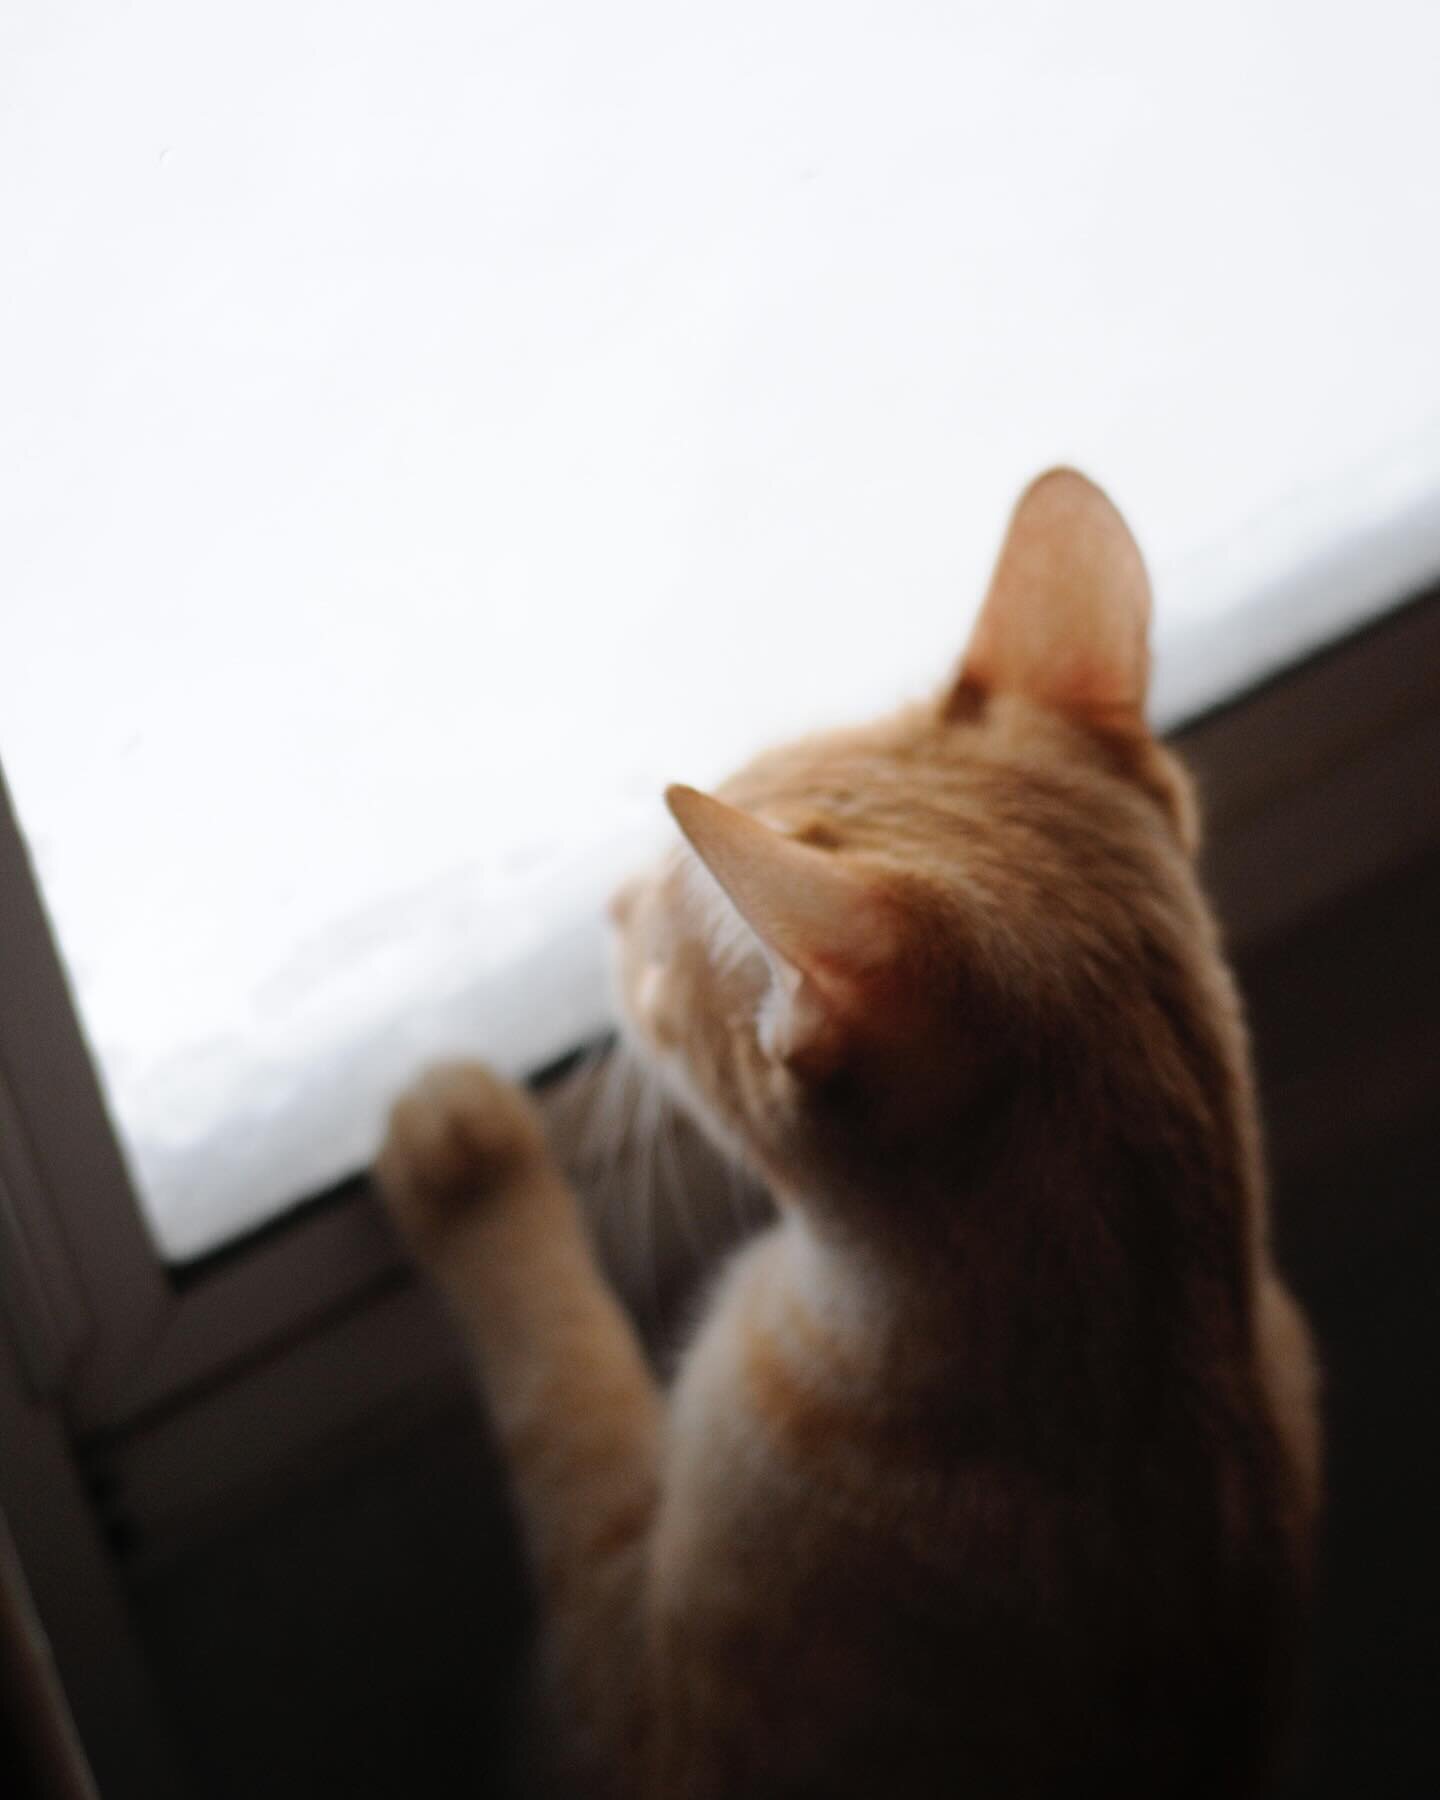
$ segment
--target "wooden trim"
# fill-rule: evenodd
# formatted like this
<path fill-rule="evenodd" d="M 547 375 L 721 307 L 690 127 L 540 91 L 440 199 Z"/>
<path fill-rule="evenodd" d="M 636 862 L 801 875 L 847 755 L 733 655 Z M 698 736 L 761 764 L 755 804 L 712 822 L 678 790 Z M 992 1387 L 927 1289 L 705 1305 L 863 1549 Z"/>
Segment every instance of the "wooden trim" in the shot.
<path fill-rule="evenodd" d="M 185 1791 L 169 1729 L 129 1618 L 127 1599 L 59 1415 L 29 1391 L 5 1333 L 0 1334 L 0 1513 L 19 1554 L 29 1602 L 62 1679 L 69 1708 L 96 1781 L 106 1800 L 177 1800 Z"/>
<path fill-rule="evenodd" d="M 21 1752 L 20 1787 L 38 1800 L 100 1800 L 46 1637 L 39 1620 L 14 1541 L 0 1511 L 0 1730 L 7 1730 Z"/>
<path fill-rule="evenodd" d="M 398 1279 L 403 1263 L 383 1215 L 362 1182 L 354 1182 L 336 1200 L 281 1222 L 260 1241 L 219 1262 L 191 1285 L 179 1287 L 162 1329 L 107 1396 L 106 1410 L 87 1419 L 87 1432 L 108 1434 L 128 1423 L 137 1423 L 188 1394 L 201 1393 L 226 1373 L 283 1350 L 287 1344 L 324 1324 L 368 1294 L 380 1294 Z"/>
<path fill-rule="evenodd" d="M 32 1394 L 48 1397 L 60 1394 L 85 1349 L 93 1327 L 55 1209 L 49 1204 L 22 1120 L 4 1082 L 0 1078 L 0 1307 L 14 1334 Z"/>
<path fill-rule="evenodd" d="M 62 1312 L 53 1322 L 68 1353 L 84 1346 L 69 1368 L 71 1400 L 80 1414 L 101 1415 L 121 1371 L 132 1365 L 159 1333 L 174 1302 L 170 1284 L 148 1238 L 43 909 L 8 792 L 0 779 L 0 1015 L 0 1084 L 9 1111 L 7 1189 L 13 1181 L 23 1142 L 25 1194 L 11 1187 L 11 1202 L 23 1202 L 33 1242 L 46 1233 L 49 1254 L 63 1259 L 67 1277 L 49 1288 L 48 1303 Z"/>
<path fill-rule="evenodd" d="M 1174 740 L 1199 782 L 1206 821 L 1205 874 L 1233 949 L 1248 950 L 1366 882 L 1379 878 L 1440 837 L 1440 593 L 1430 593 L 1174 734 Z"/>
<path fill-rule="evenodd" d="M 97 1440 L 88 1449 L 89 1462 L 104 1473 L 104 1514 L 123 1554 L 127 1580 L 140 1580 L 227 1524 L 263 1509 L 266 1500 L 376 1441 L 406 1430 L 417 1415 L 444 1405 L 469 1405 L 469 1377 L 462 1351 L 433 1294 L 405 1273 L 336 1318 L 176 1405 L 153 1412 L 112 1440 Z"/>

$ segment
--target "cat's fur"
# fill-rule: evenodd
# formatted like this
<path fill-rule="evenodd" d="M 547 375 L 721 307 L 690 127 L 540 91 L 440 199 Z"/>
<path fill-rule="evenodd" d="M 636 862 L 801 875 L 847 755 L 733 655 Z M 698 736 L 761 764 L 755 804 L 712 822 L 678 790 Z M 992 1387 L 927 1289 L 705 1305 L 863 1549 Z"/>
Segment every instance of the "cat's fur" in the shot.
<path fill-rule="evenodd" d="M 1319 1441 L 1308 1335 L 1271 1265 L 1243 1017 L 1193 872 L 1194 813 L 1184 773 L 1144 727 L 1149 588 L 1134 540 L 1104 495 L 1074 472 L 1054 471 L 1022 498 L 961 673 L 939 701 L 763 755 L 712 798 L 680 788 L 668 797 L 689 843 L 617 899 L 621 988 L 636 1040 L 715 1137 L 768 1182 L 780 1216 L 725 1268 L 667 1397 L 593 1264 L 576 1208 L 527 1098 L 478 1067 L 438 1070 L 397 1106 L 379 1170 L 396 1217 L 468 1328 L 511 1474 L 538 1586 L 553 1731 L 578 1793 L 653 1800 L 778 1796 L 1240 1796 L 1262 1785 L 1284 1727 L 1305 1604 L 1319 1484 Z"/>

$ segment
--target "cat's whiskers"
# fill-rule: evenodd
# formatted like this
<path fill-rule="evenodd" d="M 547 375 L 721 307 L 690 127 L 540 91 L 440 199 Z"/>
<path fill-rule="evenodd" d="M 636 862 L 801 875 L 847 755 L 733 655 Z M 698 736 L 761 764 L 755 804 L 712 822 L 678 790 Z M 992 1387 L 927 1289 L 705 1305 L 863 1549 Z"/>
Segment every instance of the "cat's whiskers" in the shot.
<path fill-rule="evenodd" d="M 606 1073 L 604 1063 L 609 1046 L 602 1042 L 590 1044 L 582 1053 L 555 1100 L 553 1119 L 556 1133 L 561 1142 L 568 1145 L 570 1161 L 577 1174 L 588 1176 L 596 1155 L 600 1124 L 597 1116 Z"/>
<path fill-rule="evenodd" d="M 629 1177 L 622 1185 L 627 1247 L 633 1250 L 636 1284 L 646 1289 L 651 1310 L 658 1313 L 659 1287 L 654 1228 L 655 1194 L 655 1125 L 660 1097 L 654 1084 L 644 1079 L 644 1072 L 636 1066 L 630 1071 L 634 1081 L 634 1131 L 630 1142 Z"/>
<path fill-rule="evenodd" d="M 741 1171 L 733 1159 L 727 1156 L 722 1160 L 726 1178 L 724 1185 L 733 1221 L 738 1231 L 743 1231 L 750 1223 L 751 1209 L 747 1201 L 745 1182 Z"/>
<path fill-rule="evenodd" d="M 702 1258 L 710 1247 L 703 1242 L 703 1234 L 698 1231 L 695 1211 L 687 1191 L 682 1162 L 678 1148 L 673 1107 L 667 1096 L 660 1092 L 656 1112 L 656 1162 L 667 1190 L 662 1199 L 679 1221 L 687 1241 L 694 1252 Z"/>
<path fill-rule="evenodd" d="M 594 1178 L 597 1196 L 603 1197 L 613 1166 L 616 1140 L 620 1130 L 622 1109 L 618 1072 L 612 1051 L 607 1056 L 598 1073 L 592 1094 L 586 1137 L 586 1154 Z"/>

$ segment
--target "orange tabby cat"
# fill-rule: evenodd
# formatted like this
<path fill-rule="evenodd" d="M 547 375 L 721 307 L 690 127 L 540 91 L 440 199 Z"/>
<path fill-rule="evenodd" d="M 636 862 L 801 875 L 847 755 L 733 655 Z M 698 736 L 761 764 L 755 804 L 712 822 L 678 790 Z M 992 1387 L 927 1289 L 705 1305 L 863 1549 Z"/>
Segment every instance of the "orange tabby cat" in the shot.
<path fill-rule="evenodd" d="M 687 843 L 615 901 L 623 1001 L 641 1051 L 720 1143 L 768 1183 L 779 1217 L 726 1267 L 667 1396 L 593 1263 L 575 1204 L 526 1097 L 478 1066 L 437 1070 L 397 1106 L 378 1173 L 399 1224 L 448 1293 L 470 1336 L 511 1473 L 538 1585 L 553 1725 L 575 1793 L 670 1800 L 762 1796 L 1239 1796 L 1261 1787 L 1285 1723 L 1320 1483 L 1314 1375 L 1304 1322 L 1271 1268 L 1244 1024 L 1193 869 L 1194 815 L 1184 774 L 1144 726 L 1149 585 L 1133 538 L 1107 499 L 1077 473 L 1054 471 L 1021 498 L 961 672 L 941 700 L 763 755 L 712 798 L 682 787 L 667 796 Z"/>

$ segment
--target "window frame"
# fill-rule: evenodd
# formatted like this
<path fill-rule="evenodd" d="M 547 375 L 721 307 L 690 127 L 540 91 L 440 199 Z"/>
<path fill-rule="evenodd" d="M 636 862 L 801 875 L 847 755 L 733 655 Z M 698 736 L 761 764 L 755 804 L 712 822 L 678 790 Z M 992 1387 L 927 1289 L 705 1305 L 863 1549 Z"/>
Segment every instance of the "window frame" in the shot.
<path fill-rule="evenodd" d="M 321 1400 L 287 1402 L 271 1421 L 288 1454 L 306 1440 L 357 1422 L 425 1379 L 456 1373 L 453 1356 L 360 1175 L 190 1265 L 165 1265 L 148 1234 L 99 1085 L 11 804 L 0 780 L 0 989 L 9 1001 L 0 1012 L 0 1237 L 5 1277 L 0 1299 L 15 1328 L 32 1390 L 60 1404 L 76 1442 L 102 1456 L 164 1440 L 188 1414 L 205 1478 L 196 1484 L 197 1504 L 245 1477 L 250 1445 L 227 1448 L 198 1424 L 239 1380 L 298 1357 Z M 1440 691 L 1440 586 L 1435 586 L 1169 733 L 1198 777 L 1207 826 L 1206 875 L 1234 952 L 1243 951 L 1440 836 Z M 327 1341 L 373 1372 L 374 1389 L 339 1380 L 319 1344 Z M 152 1501 L 165 1477 L 139 1455 Z M 374 1355 L 367 1317 L 389 1349 Z M 171 1508 L 146 1502 L 139 1513 L 157 1517 Z"/>

